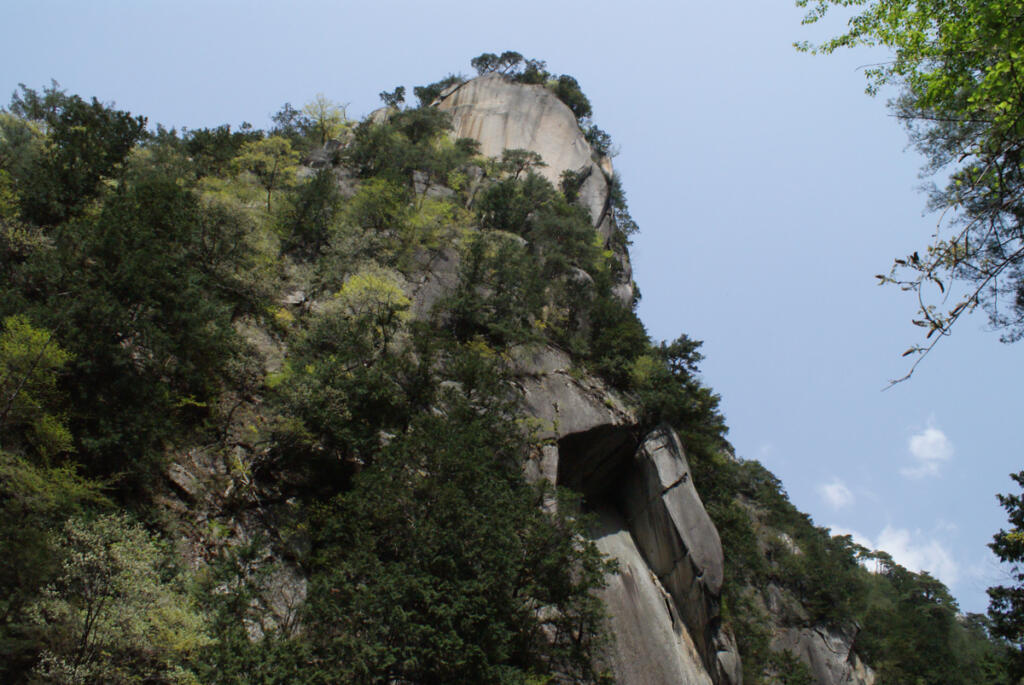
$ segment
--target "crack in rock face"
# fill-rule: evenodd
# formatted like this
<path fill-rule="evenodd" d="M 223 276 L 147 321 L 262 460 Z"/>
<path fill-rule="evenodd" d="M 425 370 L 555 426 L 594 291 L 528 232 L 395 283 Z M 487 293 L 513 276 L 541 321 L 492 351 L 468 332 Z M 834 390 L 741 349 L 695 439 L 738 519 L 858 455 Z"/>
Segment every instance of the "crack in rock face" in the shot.
<path fill-rule="evenodd" d="M 629 571 L 628 577 L 612 581 L 605 595 L 617 639 L 623 641 L 615 648 L 620 683 L 680 682 L 666 678 L 669 671 L 678 674 L 680 653 L 695 656 L 708 683 L 740 683 L 739 659 L 731 637 L 722 637 L 719 610 L 724 561 L 719 537 L 689 477 L 689 467 L 676 433 L 665 426 L 637 439 L 637 425 L 602 425 L 564 436 L 558 441 L 557 483 L 583 494 L 585 506 L 597 515 L 600 523 L 594 537 Z M 653 671 L 641 664 L 635 644 L 637 629 L 651 641 L 652 649 L 666 649 L 666 634 L 673 633 L 676 647 L 672 657 L 660 656 L 668 671 Z M 637 623 L 635 603 L 645 603 L 658 594 L 667 602 L 668 612 L 645 608 L 650 624 L 647 628 Z M 682 682 L 702 682 L 696 678 Z"/>
<path fill-rule="evenodd" d="M 772 648 L 787 650 L 796 655 L 809 666 L 815 683 L 822 685 L 874 685 L 876 678 L 874 671 L 863 662 L 852 649 L 857 631 L 856 625 L 835 627 L 816 626 L 809 628 L 789 628 L 777 634 L 772 641 Z"/>

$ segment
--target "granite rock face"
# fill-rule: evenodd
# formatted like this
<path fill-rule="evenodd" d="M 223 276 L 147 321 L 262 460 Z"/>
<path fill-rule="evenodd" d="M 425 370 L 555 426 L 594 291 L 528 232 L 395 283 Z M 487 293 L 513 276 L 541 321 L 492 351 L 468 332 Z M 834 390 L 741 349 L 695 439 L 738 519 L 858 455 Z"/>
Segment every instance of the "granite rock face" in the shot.
<path fill-rule="evenodd" d="M 451 87 L 444 92 L 435 104 L 439 109 L 452 113 L 453 137 L 472 138 L 479 142 L 482 155 L 500 158 L 504 150 L 523 149 L 538 153 L 546 165 L 537 170 L 558 188 L 564 172 L 574 172 L 581 181 L 577 202 L 588 210 L 594 226 L 607 242 L 616 230 L 611 214 L 610 181 L 614 172 L 610 159 L 596 154 L 588 143 L 571 110 L 544 86 L 515 83 L 500 75 L 488 74 Z M 616 294 L 625 302 L 630 302 L 635 291 L 628 254 L 622 249 L 617 255 L 623 266 L 623 281 L 616 286 Z"/>
<path fill-rule="evenodd" d="M 615 644 L 609 660 L 618 683 L 685 683 L 697 685 L 712 685 L 713 681 L 704 668 L 700 654 L 677 612 L 674 601 L 648 566 L 624 520 L 615 511 L 605 510 L 602 514 L 594 535 L 598 548 L 618 561 L 619 571 L 601 594 L 610 615 L 611 630 L 615 637 Z"/>
<path fill-rule="evenodd" d="M 524 415 L 533 421 L 543 444 L 523 467 L 528 479 L 544 479 L 580 493 L 596 520 L 592 534 L 600 550 L 618 561 L 619 569 L 602 592 L 614 640 L 606 657 L 619 685 L 742 685 L 742 669 L 735 639 L 721 624 L 720 603 L 725 562 L 719 534 L 703 505 L 678 435 L 668 426 L 646 431 L 629 402 L 599 379 L 581 370 L 569 354 L 550 345 L 521 345 L 508 351 Z M 492 74 L 451 87 L 435 104 L 453 115 L 454 136 L 476 138 L 484 155 L 499 157 L 505 149 L 525 149 L 539 153 L 547 166 L 537 170 L 557 186 L 565 170 L 583 179 L 578 200 L 589 212 L 594 226 L 607 241 L 615 231 L 609 200 L 610 159 L 594 155 L 570 109 L 543 86 L 518 84 Z M 277 500 L 277 493 L 256 493 L 255 485 L 233 481 L 230 466 L 203 453 L 190 453 L 177 460 L 168 471 L 177 509 L 190 512 L 196 530 L 217 519 L 236 540 L 247 542 L 274 528 L 277 511 L 259 504 L 262 499 Z M 808 665 L 818 685 L 874 685 L 875 676 L 852 650 L 855 632 L 818 626 L 795 628 L 777 624 L 771 648 L 790 651 Z M 420 252 L 400 284 L 412 301 L 412 316 L 426 319 L 436 303 L 459 284 L 459 252 L 451 245 Z M 246 626 L 255 638 L 271 627 L 293 627 L 307 587 L 299 570 L 269 551 L 259 564 L 272 569 L 263 599 L 269 624 Z M 280 343 L 253 325 L 240 330 L 263 356 L 268 372 L 280 369 L 285 354 Z M 634 290 L 625 248 L 616 253 L 625 274 L 615 290 L 624 303 L 631 303 Z M 420 174 L 413 179 L 417 196 L 447 198 L 454 193 Z M 767 614 L 783 615 L 791 598 L 778 588 L 768 593 Z M 281 305 L 310 308 L 303 288 L 284 295 Z M 358 183 L 347 171 L 334 169 L 340 186 L 349 197 Z M 310 168 L 329 167 L 335 149 L 327 149 L 307 162 Z M 382 122 L 390 113 L 382 108 L 370 118 Z M 487 183 L 482 170 L 470 185 Z M 198 565 L 204 546 L 197 544 L 194 556 Z M 247 425 L 252 417 L 239 415 L 237 425 Z"/>
<path fill-rule="evenodd" d="M 604 593 L 616 645 L 610 657 L 618 683 L 642 685 L 677 683 L 739 684 L 741 680 L 739 658 L 732 637 L 720 629 L 719 602 L 724 567 L 720 539 L 695 490 L 679 439 L 669 428 L 642 435 L 632 408 L 598 379 L 580 372 L 569 355 L 548 345 L 513 349 L 512 362 L 526 414 L 537 422 L 540 437 L 548 442 L 524 467 L 528 479 L 543 478 L 581 493 L 602 522 L 594 536 L 602 550 L 618 559 L 621 568 Z M 589 211 L 594 226 L 606 240 L 616 231 L 610 214 L 609 181 L 613 172 L 610 161 L 593 153 L 570 109 L 544 86 L 517 84 L 495 74 L 456 85 L 444 92 L 434 105 L 452 114 L 453 136 L 477 139 L 484 156 L 499 157 L 506 149 L 524 149 L 538 153 L 546 164 L 537 171 L 557 186 L 564 172 L 573 171 L 581 181 L 578 202 Z M 627 252 L 621 250 L 624 278 L 615 291 L 624 302 L 630 302 L 634 291 Z"/>
<path fill-rule="evenodd" d="M 718 533 L 706 511 L 695 488 L 679 438 L 670 428 L 662 427 L 647 435 L 636 452 L 630 473 L 623 479 L 623 487 L 618 497 L 632 533 L 650 568 L 671 596 L 709 671 L 716 673 L 719 669 L 715 640 L 720 622 L 719 605 L 724 569 L 723 553 Z"/>
<path fill-rule="evenodd" d="M 720 595 L 723 577 L 723 554 L 719 536 L 696 491 L 678 436 L 670 428 L 662 427 L 641 436 L 607 425 L 562 437 L 558 443 L 557 483 L 581 492 L 600 521 L 594 535 L 600 549 L 618 560 L 621 574 L 611 579 L 604 593 L 615 641 L 610 658 L 619 684 L 702 683 L 740 685 L 742 678 L 738 652 L 731 636 L 720 627 Z"/>
<path fill-rule="evenodd" d="M 453 136 L 472 138 L 480 143 L 481 154 L 491 157 L 501 157 L 503 151 L 509 149 L 524 149 L 538 153 L 546 165 L 537 171 L 557 187 L 564 171 L 571 171 L 587 175 L 579 194 L 583 204 L 589 210 L 595 226 L 600 226 L 607 209 L 608 183 L 603 170 L 597 162 L 571 110 L 550 91 L 539 85 L 528 85 L 512 82 L 497 74 L 489 74 L 453 87 L 441 95 L 437 107 L 452 114 Z"/>
<path fill-rule="evenodd" d="M 789 628 L 777 634 L 772 642 L 772 648 L 788 650 L 808 665 L 816 685 L 874 685 L 876 679 L 873 671 L 857 655 L 852 648 L 857 629 L 852 626 L 844 628 L 816 626 L 811 628 Z"/>

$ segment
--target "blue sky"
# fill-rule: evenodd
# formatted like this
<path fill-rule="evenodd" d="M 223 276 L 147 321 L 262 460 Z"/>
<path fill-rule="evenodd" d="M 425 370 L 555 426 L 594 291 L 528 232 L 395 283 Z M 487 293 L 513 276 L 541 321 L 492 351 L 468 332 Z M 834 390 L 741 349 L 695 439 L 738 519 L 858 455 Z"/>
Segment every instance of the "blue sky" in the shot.
<path fill-rule="evenodd" d="M 472 56 L 510 49 L 547 61 L 551 71 L 575 75 L 593 102 L 596 122 L 611 134 L 622 152 L 615 160 L 641 231 L 632 250 L 644 321 L 654 338 L 671 339 L 683 332 L 705 341 L 704 380 L 719 392 L 738 455 L 761 460 L 782 479 L 794 503 L 821 525 L 851 533 L 914 569 L 927 569 L 949 584 L 965 611 L 984 611 L 986 587 L 1005 578 L 985 546 L 1005 520 L 994 493 L 1010 490 L 1009 472 L 1022 469 L 1016 392 L 1024 382 L 1019 346 L 1002 345 L 977 314 L 937 348 L 910 381 L 883 392 L 888 380 L 906 373 L 902 351 L 918 340 L 913 297 L 875 284 L 874 274 L 886 272 L 893 259 L 925 246 L 939 217 L 924 214 L 918 158 L 881 98 L 864 96 L 861 66 L 885 56 L 863 52 L 815 58 L 795 52 L 793 41 L 824 37 L 837 23 L 810 31 L 800 25 L 801 12 L 787 2 L 503 2 L 204 2 L 7 0 L 0 25 L 0 91 L 12 92 L 20 81 L 37 89 L 55 79 L 71 92 L 104 100 L 169 126 L 197 127 L 248 121 L 263 127 L 286 100 L 297 106 L 322 93 L 360 117 L 379 105 L 378 92 L 429 83 L 453 72 L 468 73 Z"/>

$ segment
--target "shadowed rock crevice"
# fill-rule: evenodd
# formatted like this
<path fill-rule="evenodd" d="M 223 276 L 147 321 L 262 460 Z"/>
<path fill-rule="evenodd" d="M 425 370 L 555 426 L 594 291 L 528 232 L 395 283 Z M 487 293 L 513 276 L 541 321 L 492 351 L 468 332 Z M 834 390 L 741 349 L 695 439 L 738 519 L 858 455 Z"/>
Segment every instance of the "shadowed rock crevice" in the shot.
<path fill-rule="evenodd" d="M 587 431 L 568 435 L 558 441 L 558 467 L 557 484 L 584 495 L 585 506 L 596 507 L 606 503 L 615 503 L 620 496 L 619 487 L 632 469 L 633 456 L 639 446 L 634 427 L 618 425 L 602 425 Z"/>

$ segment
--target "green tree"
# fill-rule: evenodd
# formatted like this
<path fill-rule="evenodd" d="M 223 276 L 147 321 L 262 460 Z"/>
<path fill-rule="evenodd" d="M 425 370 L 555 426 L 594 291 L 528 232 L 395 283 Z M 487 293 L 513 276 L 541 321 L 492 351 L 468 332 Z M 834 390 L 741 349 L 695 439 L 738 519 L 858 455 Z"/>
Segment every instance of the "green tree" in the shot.
<path fill-rule="evenodd" d="M 72 448 L 72 440 L 62 416 L 54 412 L 62 403 L 57 386 L 57 374 L 71 359 L 71 355 L 60 347 L 52 333 L 32 327 L 25 316 L 11 316 L 4 320 L 4 328 L 0 336 L 0 449 L 18 448 L 31 453 L 45 461 L 51 457 Z"/>
<path fill-rule="evenodd" d="M 308 330 L 295 340 L 286 371 L 276 390 L 282 417 L 275 440 L 281 458 L 318 490 L 334 492 L 343 487 L 357 465 L 372 462 L 382 435 L 402 432 L 415 412 L 426 406 L 430 390 L 425 387 L 424 373 L 429 373 L 430 351 L 421 349 L 416 356 L 410 347 L 396 343 L 406 318 L 410 303 L 387 272 L 372 269 L 352 276 L 326 309 L 311 320 Z"/>
<path fill-rule="evenodd" d="M 400 109 L 405 100 L 405 86 L 398 86 L 391 92 L 385 91 L 381 92 L 379 96 L 385 106 L 391 109 Z"/>
<path fill-rule="evenodd" d="M 355 487 L 318 511 L 315 517 L 316 549 L 309 615 L 309 638 L 318 661 L 335 665 L 326 682 L 386 683 L 395 681 L 521 683 L 526 675 L 543 674 L 573 682 L 593 682 L 603 614 L 594 593 L 610 569 L 591 543 L 582 539 L 582 524 L 566 500 L 555 515 L 541 509 L 546 492 L 523 481 L 520 466 L 525 446 L 518 427 L 499 412 L 510 407 L 471 379 L 494 379 L 484 359 L 463 360 L 462 390 L 443 393 L 434 412 L 420 414 L 405 432 L 381 451 L 373 465 L 356 477 Z M 484 397 L 488 411 L 476 405 Z"/>
<path fill-rule="evenodd" d="M 55 247 L 25 265 L 40 291 L 28 300 L 29 313 L 54 331 L 62 347 L 74 356 L 66 365 L 63 386 L 67 394 L 69 421 L 79 456 L 94 476 L 123 472 L 126 484 L 158 464 L 166 443 L 182 436 L 180 431 L 210 417 L 213 404 L 232 374 L 231 365 L 244 357 L 244 348 L 231 322 L 237 315 L 261 311 L 260 286 L 247 278 L 255 267 L 246 221 L 237 214 L 216 204 L 206 205 L 172 179 L 159 176 L 137 179 L 106 200 L 96 214 L 64 225 L 55 231 Z"/>
<path fill-rule="evenodd" d="M 1012 585 L 1000 585 L 988 589 L 990 601 L 988 614 L 992 620 L 992 632 L 1010 643 L 1015 651 L 1012 672 L 1015 678 L 1024 677 L 1024 494 L 997 494 L 998 500 L 1007 513 L 1010 525 L 1010 530 L 1000 529 L 989 546 L 1002 562 L 1010 565 L 1009 574 Z M 1024 470 L 1010 476 L 1018 485 L 1024 488 Z"/>
<path fill-rule="evenodd" d="M 270 131 L 271 135 L 281 136 L 290 140 L 294 146 L 298 147 L 304 144 L 307 136 L 313 127 L 313 123 L 305 113 L 295 109 L 290 103 L 285 103 L 279 111 L 271 117 L 275 125 Z"/>
<path fill-rule="evenodd" d="M 429 107 L 439 96 L 444 90 L 465 80 L 461 77 L 452 74 L 437 82 L 423 86 L 417 86 L 412 90 L 419 101 L 419 107 Z"/>
<path fill-rule="evenodd" d="M 243 124 L 239 130 L 232 131 L 230 125 L 224 125 L 213 128 L 204 128 L 191 130 L 184 133 L 182 141 L 184 149 L 188 156 L 192 173 L 198 178 L 223 175 L 229 171 L 233 160 L 247 143 L 255 143 L 263 138 L 262 132 L 255 130 L 248 124 Z"/>
<path fill-rule="evenodd" d="M 127 683 L 156 680 L 181 685 L 193 685 L 198 682 L 188 666 L 189 659 L 212 641 L 206 633 L 206 618 L 186 593 L 180 574 L 168 574 L 169 553 L 150 533 L 124 516 L 114 514 L 93 519 L 71 518 L 53 536 L 52 545 L 60 561 L 60 570 L 52 584 L 47 587 L 31 609 L 38 622 L 45 647 L 32 675 L 45 682 L 70 684 L 90 682 Z"/>
<path fill-rule="evenodd" d="M 280 219 L 280 228 L 282 236 L 282 248 L 286 251 L 309 257 L 316 257 L 329 241 L 336 223 L 340 217 L 343 199 L 339 191 L 336 177 L 331 169 L 325 167 L 302 182 L 295 192 L 287 200 L 288 205 Z"/>
<path fill-rule="evenodd" d="M 29 611 L 45 586 L 53 580 L 58 570 L 58 556 L 49 535 L 69 517 L 81 515 L 91 508 L 110 504 L 104 497 L 102 484 L 81 477 L 72 463 L 55 466 L 41 465 L 34 460 L 10 452 L 0 451 L 0 678 L 5 682 L 20 682 L 35 661 L 40 647 L 39 630 Z"/>
<path fill-rule="evenodd" d="M 251 172 L 267 193 L 267 211 L 271 211 L 271 195 L 274 190 L 294 184 L 300 155 L 292 149 L 291 144 L 287 139 L 279 136 L 272 136 L 265 139 L 245 143 L 233 163 L 237 170 Z"/>
<path fill-rule="evenodd" d="M 26 220 L 41 225 L 55 224 L 79 213 L 98 192 L 102 181 L 117 175 L 130 151 L 144 134 L 146 119 L 107 106 L 94 99 L 89 103 L 78 96 L 65 94 L 54 84 L 41 95 L 22 85 L 21 92 L 14 96 L 10 108 L 12 114 L 39 125 L 45 133 L 43 143 L 29 161 L 22 158 L 20 164 L 10 169 L 21 204 L 22 215 Z M 5 144 L 11 144 L 10 136 L 5 130 Z"/>
<path fill-rule="evenodd" d="M 345 111 L 346 105 L 336 103 L 325 97 L 322 93 L 318 93 L 313 101 L 305 105 L 302 111 L 310 123 L 311 128 L 318 138 L 320 146 L 326 144 L 329 140 L 333 140 L 339 137 L 348 123 Z"/>
<path fill-rule="evenodd" d="M 907 127 L 911 140 L 928 159 L 927 172 L 951 171 L 947 184 L 932 192 L 931 208 L 943 211 L 943 225 L 930 244 L 905 258 L 897 259 L 890 274 L 877 276 L 882 282 L 897 284 L 918 294 L 921 309 L 915 323 L 924 329 L 925 340 L 905 353 L 919 355 L 915 364 L 943 338 L 963 315 L 980 307 L 988 313 L 991 323 L 1003 331 L 1003 341 L 1016 341 L 1024 335 L 1024 56 L 1024 32 L 1018 29 L 1024 6 L 1019 0 L 996 2 L 988 0 L 797 0 L 798 6 L 811 8 L 803 23 L 814 24 L 835 6 L 862 8 L 849 22 L 848 32 L 818 45 L 799 44 L 800 49 L 824 53 L 858 45 L 881 46 L 893 51 L 893 58 L 866 69 L 869 94 L 891 85 L 900 90 L 890 106 Z M 945 298 L 953 281 L 963 285 L 950 305 Z"/>

